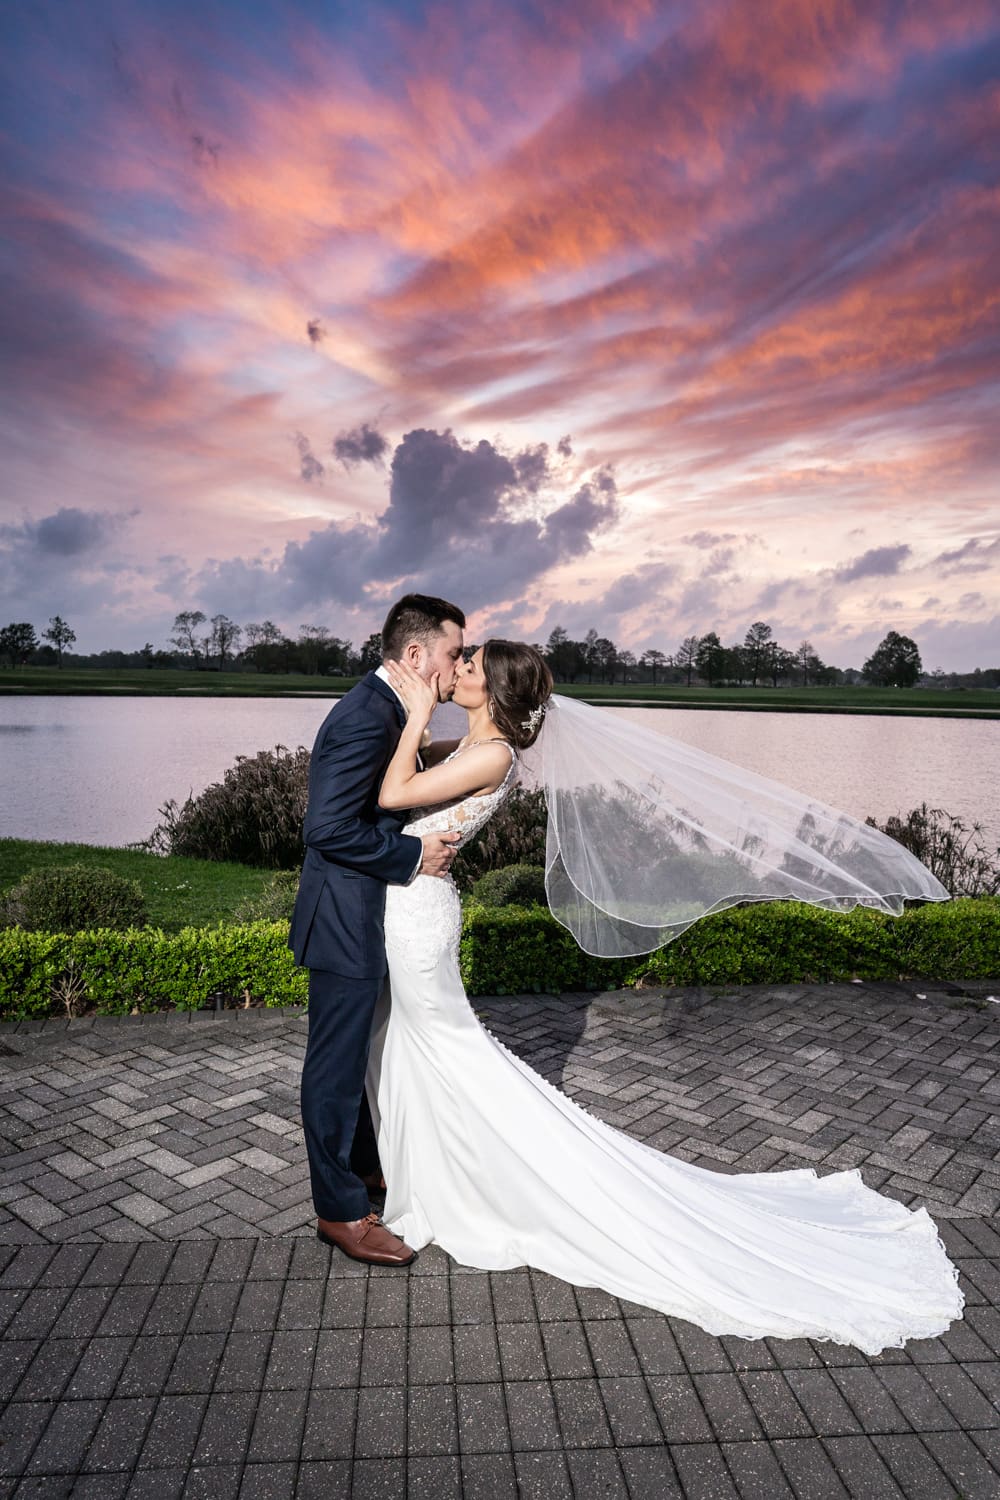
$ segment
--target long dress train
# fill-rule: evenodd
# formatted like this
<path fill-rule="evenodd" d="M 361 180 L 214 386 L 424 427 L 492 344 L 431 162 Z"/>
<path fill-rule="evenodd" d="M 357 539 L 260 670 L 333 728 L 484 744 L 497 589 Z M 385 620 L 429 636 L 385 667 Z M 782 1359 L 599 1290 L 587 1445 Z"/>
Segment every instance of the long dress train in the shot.
<path fill-rule="evenodd" d="M 870 1354 L 943 1332 L 962 1312 L 963 1296 L 932 1219 L 866 1187 L 856 1169 L 818 1177 L 812 1169 L 731 1175 L 695 1167 L 655 1150 L 593 1117 L 506 1049 L 478 1022 L 464 991 L 457 963 L 462 911 L 452 880 L 419 876 L 408 887 L 388 887 L 385 920 L 392 1009 L 373 1042 L 368 1083 L 388 1191 L 383 1220 L 417 1250 L 435 1242 L 462 1264 L 491 1270 L 527 1266 L 690 1320 L 714 1335 L 805 1337 L 849 1343 Z M 502 802 L 511 784 L 514 766 L 497 792 L 419 813 L 407 827 L 414 834 L 452 829 L 469 838 Z"/>

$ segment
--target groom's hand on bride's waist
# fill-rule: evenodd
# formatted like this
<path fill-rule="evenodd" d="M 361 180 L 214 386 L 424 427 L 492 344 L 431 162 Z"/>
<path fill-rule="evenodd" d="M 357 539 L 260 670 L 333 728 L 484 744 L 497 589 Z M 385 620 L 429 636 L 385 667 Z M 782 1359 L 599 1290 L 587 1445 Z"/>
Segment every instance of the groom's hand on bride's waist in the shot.
<path fill-rule="evenodd" d="M 447 875 L 457 852 L 457 844 L 460 836 L 456 833 L 426 835 L 422 837 L 423 854 L 418 873 L 423 875 L 442 876 Z"/>

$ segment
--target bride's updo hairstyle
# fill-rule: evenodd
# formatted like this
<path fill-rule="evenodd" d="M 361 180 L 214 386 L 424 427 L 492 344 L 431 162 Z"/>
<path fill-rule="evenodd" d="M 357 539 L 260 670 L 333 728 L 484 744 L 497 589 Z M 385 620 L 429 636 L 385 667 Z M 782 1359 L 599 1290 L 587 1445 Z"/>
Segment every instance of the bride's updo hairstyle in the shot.
<path fill-rule="evenodd" d="M 527 644 L 491 638 L 483 647 L 483 669 L 489 698 L 491 717 L 498 731 L 518 749 L 526 749 L 535 742 L 542 725 L 545 709 L 552 692 L 553 678 L 548 666 L 537 649 Z"/>

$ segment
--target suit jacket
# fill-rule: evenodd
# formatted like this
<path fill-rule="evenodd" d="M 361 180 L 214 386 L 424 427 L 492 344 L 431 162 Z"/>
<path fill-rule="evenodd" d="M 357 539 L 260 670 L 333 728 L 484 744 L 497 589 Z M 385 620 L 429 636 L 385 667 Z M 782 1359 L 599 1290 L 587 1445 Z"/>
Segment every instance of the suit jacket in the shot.
<path fill-rule="evenodd" d="M 304 826 L 305 857 L 288 940 L 298 964 L 347 976 L 380 979 L 385 972 L 384 909 L 386 883 L 406 883 L 416 871 L 421 854 L 421 840 L 402 832 L 407 813 L 379 809 L 378 794 L 383 776 L 397 746 L 405 716 L 398 699 L 374 672 L 370 672 L 335 705 L 318 731 L 310 762 L 308 802 Z"/>

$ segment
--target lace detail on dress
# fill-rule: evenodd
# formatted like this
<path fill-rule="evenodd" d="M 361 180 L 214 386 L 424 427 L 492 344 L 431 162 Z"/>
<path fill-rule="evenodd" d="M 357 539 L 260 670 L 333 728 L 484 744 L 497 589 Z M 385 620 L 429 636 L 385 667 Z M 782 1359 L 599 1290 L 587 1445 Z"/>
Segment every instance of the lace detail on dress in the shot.
<path fill-rule="evenodd" d="M 492 793 L 456 799 L 430 807 L 413 811 L 408 818 L 406 832 L 418 836 L 430 833 L 455 832 L 460 833 L 459 848 L 470 839 L 489 819 L 509 794 L 517 762 L 513 748 L 508 745 L 512 761 L 503 782 Z M 459 746 L 441 764 L 447 763 L 477 742 Z"/>
<path fill-rule="evenodd" d="M 462 927 L 461 906 L 453 878 L 449 875 L 442 877 L 418 876 L 406 886 L 388 886 L 386 895 L 385 936 L 387 954 L 396 953 L 411 969 L 428 973 L 446 953 L 457 961 Z M 517 763 L 514 750 L 510 746 L 511 764 L 502 783 L 492 793 L 462 798 L 411 812 L 405 830 L 415 836 L 433 833 L 458 832 L 460 847 L 479 831 L 509 795 Z M 445 759 L 449 760 L 471 746 L 460 746 Z"/>

